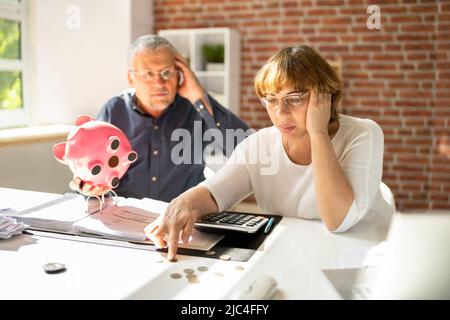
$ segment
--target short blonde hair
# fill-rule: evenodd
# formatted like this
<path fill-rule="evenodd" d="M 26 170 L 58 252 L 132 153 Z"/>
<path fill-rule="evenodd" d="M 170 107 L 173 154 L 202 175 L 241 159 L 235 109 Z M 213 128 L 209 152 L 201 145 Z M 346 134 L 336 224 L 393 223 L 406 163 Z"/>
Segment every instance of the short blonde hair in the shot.
<path fill-rule="evenodd" d="M 265 97 L 268 93 L 272 93 L 282 91 L 283 87 L 290 86 L 295 90 L 306 91 L 313 89 L 320 93 L 331 93 L 331 115 L 330 122 L 337 119 L 337 107 L 342 97 L 342 90 L 343 84 L 337 73 L 331 65 L 318 53 L 313 49 L 304 45 L 299 45 L 283 49 L 272 57 L 261 67 L 256 76 L 254 82 L 256 93 L 260 98 Z"/>

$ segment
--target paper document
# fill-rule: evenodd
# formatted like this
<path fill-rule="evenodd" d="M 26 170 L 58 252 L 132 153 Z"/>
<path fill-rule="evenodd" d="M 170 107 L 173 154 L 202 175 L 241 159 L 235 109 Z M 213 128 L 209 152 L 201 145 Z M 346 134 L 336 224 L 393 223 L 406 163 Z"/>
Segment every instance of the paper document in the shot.
<path fill-rule="evenodd" d="M 62 197 L 62 194 L 54 194 L 24 190 L 3 188 L 0 187 L 0 215 L 10 215 L 15 214 L 51 201 Z"/>
<path fill-rule="evenodd" d="M 84 197 L 80 195 L 72 193 L 67 193 L 55 199 L 37 205 L 22 211 L 15 211 L 11 210 L 7 212 L 0 213 L 0 215 L 14 217 L 16 220 L 27 224 L 34 228 L 68 232 L 72 231 L 72 225 L 77 221 L 86 217 L 90 214 L 85 212 L 86 204 Z M 91 207 L 91 213 L 98 210 L 98 206 Z"/>
<path fill-rule="evenodd" d="M 25 229 L 26 225 L 22 222 L 17 222 L 15 218 L 4 216 L 0 216 L 0 239 L 8 239 L 12 236 L 17 234 L 21 234 L 24 229 Z"/>
<path fill-rule="evenodd" d="M 147 225 L 153 222 L 160 214 L 151 212 L 132 206 L 112 206 L 77 222 L 73 225 L 73 229 L 80 234 L 85 233 L 103 236 L 106 238 L 125 240 L 129 241 L 142 242 L 146 240 L 144 229 Z M 192 233 L 190 241 L 186 244 L 180 241 L 179 248 L 187 248 L 201 250 L 209 250 L 218 242 L 223 238 L 223 235 L 205 233 L 194 229 Z M 148 239 L 147 242 L 152 243 Z"/>

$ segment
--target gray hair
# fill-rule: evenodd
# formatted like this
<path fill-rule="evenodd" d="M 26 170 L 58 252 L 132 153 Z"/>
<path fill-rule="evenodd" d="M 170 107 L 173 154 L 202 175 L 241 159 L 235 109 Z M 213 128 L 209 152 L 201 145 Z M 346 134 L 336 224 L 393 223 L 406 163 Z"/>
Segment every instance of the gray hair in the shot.
<path fill-rule="evenodd" d="M 145 35 L 136 39 L 130 46 L 128 50 L 127 58 L 127 62 L 128 68 L 131 68 L 131 62 L 133 58 L 138 52 L 145 51 L 154 51 L 161 48 L 168 48 L 175 56 L 177 53 L 177 51 L 173 45 L 166 39 L 162 37 L 155 35 Z"/>

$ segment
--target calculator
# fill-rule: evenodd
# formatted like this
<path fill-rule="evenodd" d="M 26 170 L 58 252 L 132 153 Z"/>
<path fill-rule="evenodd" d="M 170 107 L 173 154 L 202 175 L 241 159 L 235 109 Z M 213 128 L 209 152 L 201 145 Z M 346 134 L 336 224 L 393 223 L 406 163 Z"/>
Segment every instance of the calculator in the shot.
<path fill-rule="evenodd" d="M 218 229 L 226 230 L 239 231 L 249 233 L 254 233 L 260 229 L 264 225 L 270 220 L 265 217 L 254 214 L 240 213 L 236 212 L 224 211 L 226 212 L 215 213 L 204 216 L 203 218 L 195 223 L 195 226 L 199 229 L 211 228 Z"/>

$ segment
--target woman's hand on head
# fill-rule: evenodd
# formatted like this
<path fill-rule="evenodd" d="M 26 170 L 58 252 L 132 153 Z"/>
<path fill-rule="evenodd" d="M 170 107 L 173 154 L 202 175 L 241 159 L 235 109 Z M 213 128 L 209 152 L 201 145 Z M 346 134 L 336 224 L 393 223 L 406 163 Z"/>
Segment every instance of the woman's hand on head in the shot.
<path fill-rule="evenodd" d="M 189 195 L 181 195 L 170 202 L 164 214 L 160 216 L 152 223 L 147 226 L 144 230 L 147 237 L 154 242 L 155 246 L 159 248 L 168 247 L 168 252 L 167 259 L 171 261 L 175 260 L 180 235 L 184 243 L 188 242 L 198 215 L 196 211 L 193 207 Z"/>
<path fill-rule="evenodd" d="M 328 134 L 328 126 L 331 115 L 331 94 L 327 93 L 318 93 L 314 90 L 311 90 L 309 101 L 307 109 L 306 120 L 306 128 L 309 134 L 309 135 L 320 134 Z"/>

